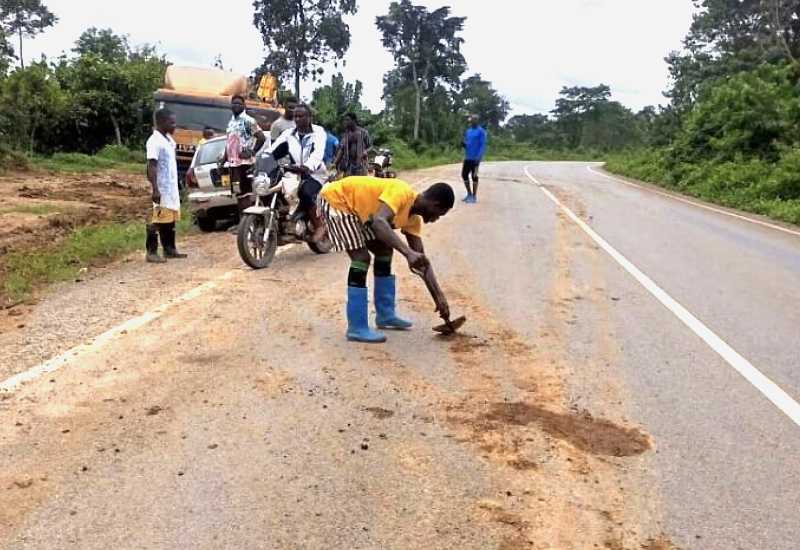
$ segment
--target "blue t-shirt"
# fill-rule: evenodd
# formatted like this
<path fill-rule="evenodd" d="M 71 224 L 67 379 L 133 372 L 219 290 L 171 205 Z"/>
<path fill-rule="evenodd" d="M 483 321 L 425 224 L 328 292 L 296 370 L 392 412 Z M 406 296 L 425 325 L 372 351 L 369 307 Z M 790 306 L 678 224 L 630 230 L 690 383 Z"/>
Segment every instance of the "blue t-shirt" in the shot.
<path fill-rule="evenodd" d="M 479 126 L 475 128 L 471 127 L 467 129 L 464 136 L 465 156 L 466 160 L 475 161 L 481 161 L 485 155 L 488 139 L 487 132 L 481 127 Z"/>
<path fill-rule="evenodd" d="M 324 160 L 325 164 L 330 164 L 334 160 L 340 141 L 334 134 L 328 133 L 327 136 L 325 152 L 324 156 Z"/>

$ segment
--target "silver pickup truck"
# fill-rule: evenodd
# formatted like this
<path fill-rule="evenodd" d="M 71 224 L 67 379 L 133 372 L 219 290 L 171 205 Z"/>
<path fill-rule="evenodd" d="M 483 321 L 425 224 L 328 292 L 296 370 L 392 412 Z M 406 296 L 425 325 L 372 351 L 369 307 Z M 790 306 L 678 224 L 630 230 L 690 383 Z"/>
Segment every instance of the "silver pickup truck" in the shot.
<path fill-rule="evenodd" d="M 225 168 L 221 173 L 217 163 L 226 148 L 226 138 L 223 134 L 198 145 L 186 176 L 189 209 L 201 230 L 206 231 L 212 231 L 216 229 L 219 221 L 230 221 L 237 222 L 239 215 L 236 198 L 231 187 L 230 178 Z"/>

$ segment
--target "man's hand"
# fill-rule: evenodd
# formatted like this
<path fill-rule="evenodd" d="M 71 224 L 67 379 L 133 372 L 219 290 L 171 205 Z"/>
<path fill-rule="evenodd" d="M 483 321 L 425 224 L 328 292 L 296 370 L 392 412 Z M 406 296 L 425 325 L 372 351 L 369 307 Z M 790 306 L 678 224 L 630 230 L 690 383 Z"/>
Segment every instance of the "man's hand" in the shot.
<path fill-rule="evenodd" d="M 152 196 L 152 202 L 155 204 L 160 204 L 161 196 L 160 191 L 157 189 L 153 189 Z"/>
<path fill-rule="evenodd" d="M 430 263 L 428 259 L 424 254 L 417 252 L 413 250 L 409 250 L 406 256 L 409 266 L 412 271 L 425 274 L 430 266 Z"/>

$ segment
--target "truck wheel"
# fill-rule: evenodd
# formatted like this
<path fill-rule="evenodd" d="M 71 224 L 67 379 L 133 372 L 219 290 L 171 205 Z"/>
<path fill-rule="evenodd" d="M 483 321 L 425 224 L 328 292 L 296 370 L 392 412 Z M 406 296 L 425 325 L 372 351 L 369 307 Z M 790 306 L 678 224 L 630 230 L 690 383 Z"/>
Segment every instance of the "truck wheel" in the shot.
<path fill-rule="evenodd" d="M 197 218 L 197 224 L 201 231 L 206 232 L 212 232 L 216 230 L 217 225 L 217 221 L 215 218 L 206 216 L 208 217 Z"/>

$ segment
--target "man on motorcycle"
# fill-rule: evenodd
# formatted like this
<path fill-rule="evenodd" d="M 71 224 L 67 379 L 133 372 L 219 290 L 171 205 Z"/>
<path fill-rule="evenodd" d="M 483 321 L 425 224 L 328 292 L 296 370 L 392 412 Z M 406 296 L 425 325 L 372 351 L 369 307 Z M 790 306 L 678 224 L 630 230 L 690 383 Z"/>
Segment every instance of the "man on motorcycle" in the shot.
<path fill-rule="evenodd" d="M 318 243 L 324 236 L 325 230 L 324 225 L 317 211 L 316 204 L 317 197 L 327 179 L 327 171 L 324 159 L 327 137 L 325 129 L 320 126 L 312 124 L 311 109 L 305 104 L 298 104 L 294 111 L 294 117 L 295 127 L 285 130 L 272 145 L 269 150 L 277 160 L 289 156 L 291 163 L 287 170 L 298 174 L 301 178 L 301 183 L 298 191 L 299 205 L 295 215 L 306 213 L 314 225 L 315 230 L 311 240 Z"/>
<path fill-rule="evenodd" d="M 411 328 L 412 324 L 396 315 L 396 280 L 391 271 L 392 251 L 396 250 L 405 256 L 412 271 L 423 277 L 434 298 L 439 313 L 445 320 L 449 320 L 449 305 L 439 286 L 430 263 L 426 256 L 421 236 L 423 223 L 433 223 L 452 209 L 455 200 L 453 190 L 447 183 L 437 183 L 422 193 L 418 193 L 407 183 L 401 180 L 359 176 L 353 176 L 328 184 L 321 192 L 318 201 L 320 212 L 325 220 L 330 238 L 336 250 L 347 252 L 351 260 L 348 278 L 347 318 L 348 322 L 347 339 L 353 342 L 380 343 L 386 340 L 385 334 L 370 329 L 368 319 L 368 292 L 366 285 L 371 256 L 376 256 L 374 269 L 376 320 L 377 328 L 401 330 Z M 394 232 L 399 228 L 406 237 L 406 243 Z"/>

